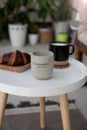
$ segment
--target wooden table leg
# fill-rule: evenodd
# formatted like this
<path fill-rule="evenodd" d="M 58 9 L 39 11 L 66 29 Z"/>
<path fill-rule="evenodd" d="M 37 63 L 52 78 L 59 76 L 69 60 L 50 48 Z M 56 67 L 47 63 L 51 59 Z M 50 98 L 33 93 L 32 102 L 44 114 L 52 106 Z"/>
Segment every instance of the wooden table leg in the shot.
<path fill-rule="evenodd" d="M 3 119 L 6 105 L 8 94 L 6 93 L 0 92 L 0 130 L 1 130 Z"/>
<path fill-rule="evenodd" d="M 75 56 L 75 60 L 76 59 L 82 62 L 83 58 L 83 53 L 78 50 L 80 49 L 76 48 Z"/>
<path fill-rule="evenodd" d="M 63 126 L 63 130 L 71 130 L 70 121 L 69 109 L 68 100 L 68 95 L 66 94 L 61 94 L 63 95 L 59 95 L 60 105 L 61 113 Z"/>
<path fill-rule="evenodd" d="M 46 126 L 46 119 L 45 106 L 45 97 L 40 97 L 40 124 L 41 128 L 45 128 Z"/>

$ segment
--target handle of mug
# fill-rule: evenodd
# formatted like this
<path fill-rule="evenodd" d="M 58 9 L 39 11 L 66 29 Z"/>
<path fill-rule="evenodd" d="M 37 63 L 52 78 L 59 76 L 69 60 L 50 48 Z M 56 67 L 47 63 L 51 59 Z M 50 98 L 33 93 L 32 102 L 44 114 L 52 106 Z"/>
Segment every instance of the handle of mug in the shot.
<path fill-rule="evenodd" d="M 69 45 L 69 55 L 72 55 L 74 53 L 75 49 L 74 45 Z"/>

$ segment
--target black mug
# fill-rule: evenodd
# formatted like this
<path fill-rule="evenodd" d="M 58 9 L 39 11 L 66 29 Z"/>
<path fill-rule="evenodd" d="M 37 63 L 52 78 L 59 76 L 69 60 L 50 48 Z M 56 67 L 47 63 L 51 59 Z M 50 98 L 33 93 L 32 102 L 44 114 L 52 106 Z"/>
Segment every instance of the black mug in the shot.
<path fill-rule="evenodd" d="M 54 54 L 54 61 L 58 61 L 56 62 L 63 61 L 68 61 L 69 55 L 72 55 L 73 54 L 75 49 L 74 46 L 74 45 L 68 43 L 60 42 L 51 42 L 49 45 L 49 50 L 53 52 Z"/>

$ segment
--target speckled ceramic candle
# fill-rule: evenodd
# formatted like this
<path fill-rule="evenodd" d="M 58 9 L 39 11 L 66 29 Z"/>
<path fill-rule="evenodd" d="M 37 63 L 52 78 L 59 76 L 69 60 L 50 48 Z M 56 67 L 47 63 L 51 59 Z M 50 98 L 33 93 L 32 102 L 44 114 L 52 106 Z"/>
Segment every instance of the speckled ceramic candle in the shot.
<path fill-rule="evenodd" d="M 31 55 L 31 66 L 32 72 L 35 78 L 40 79 L 47 79 L 51 78 L 53 74 L 54 60 L 54 54 L 52 52 L 48 51 L 34 51 Z"/>

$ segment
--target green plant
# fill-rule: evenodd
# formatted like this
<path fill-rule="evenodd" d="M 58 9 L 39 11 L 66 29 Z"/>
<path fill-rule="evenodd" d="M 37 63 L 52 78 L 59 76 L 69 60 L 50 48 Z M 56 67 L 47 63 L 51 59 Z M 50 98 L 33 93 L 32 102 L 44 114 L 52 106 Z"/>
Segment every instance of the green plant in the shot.
<path fill-rule="evenodd" d="M 29 13 L 34 10 L 32 9 L 34 8 L 33 5 L 34 0 L 7 0 L 5 3 L 3 8 L 2 8 L 4 13 L 4 17 L 7 23 L 19 23 L 24 24 L 28 22 L 29 20 Z"/>
<path fill-rule="evenodd" d="M 72 12 L 71 14 L 71 9 L 68 3 L 68 0 L 60 0 L 58 1 L 59 3 L 58 7 L 56 7 L 56 11 L 55 12 L 57 13 L 55 13 L 57 17 L 56 16 L 56 21 L 65 21 L 71 19 L 71 16 Z"/>
<path fill-rule="evenodd" d="M 46 22 L 46 19 L 49 15 L 53 21 L 57 21 L 70 19 L 71 17 L 71 10 L 68 3 L 68 0 L 57 0 L 59 1 L 55 0 L 37 0 L 37 3 L 39 7 L 37 13 L 38 11 L 38 17 L 44 21 L 42 22 Z"/>
<path fill-rule="evenodd" d="M 7 0 L 4 2 L 4 6 L 2 7 L 0 7 L 0 40 L 5 38 L 8 37 L 8 24 L 10 23 L 25 24 L 29 22 L 29 14 L 33 9 L 33 5 L 32 7 L 33 3 L 33 0 Z"/>
<path fill-rule="evenodd" d="M 36 23 L 29 23 L 28 28 L 28 33 L 29 33 L 33 34 L 38 33 L 38 27 Z"/>
<path fill-rule="evenodd" d="M 7 23 L 5 17 L 4 7 L 3 7 L 1 8 L 0 9 L 0 40 L 2 40 L 2 39 L 7 37 Z"/>
<path fill-rule="evenodd" d="M 19 23 L 24 24 L 28 22 L 28 12 L 26 6 L 26 4 L 27 0 L 24 4 L 24 0 L 7 0 L 6 4 L 5 5 L 6 21 L 7 19 L 8 23 Z"/>
<path fill-rule="evenodd" d="M 37 0 L 37 2 L 38 6 L 39 6 L 37 10 L 38 16 L 41 20 L 42 18 L 42 20 L 45 24 L 46 20 L 46 19 L 49 15 L 54 22 L 56 20 L 55 9 L 56 4 L 56 0 Z"/>

